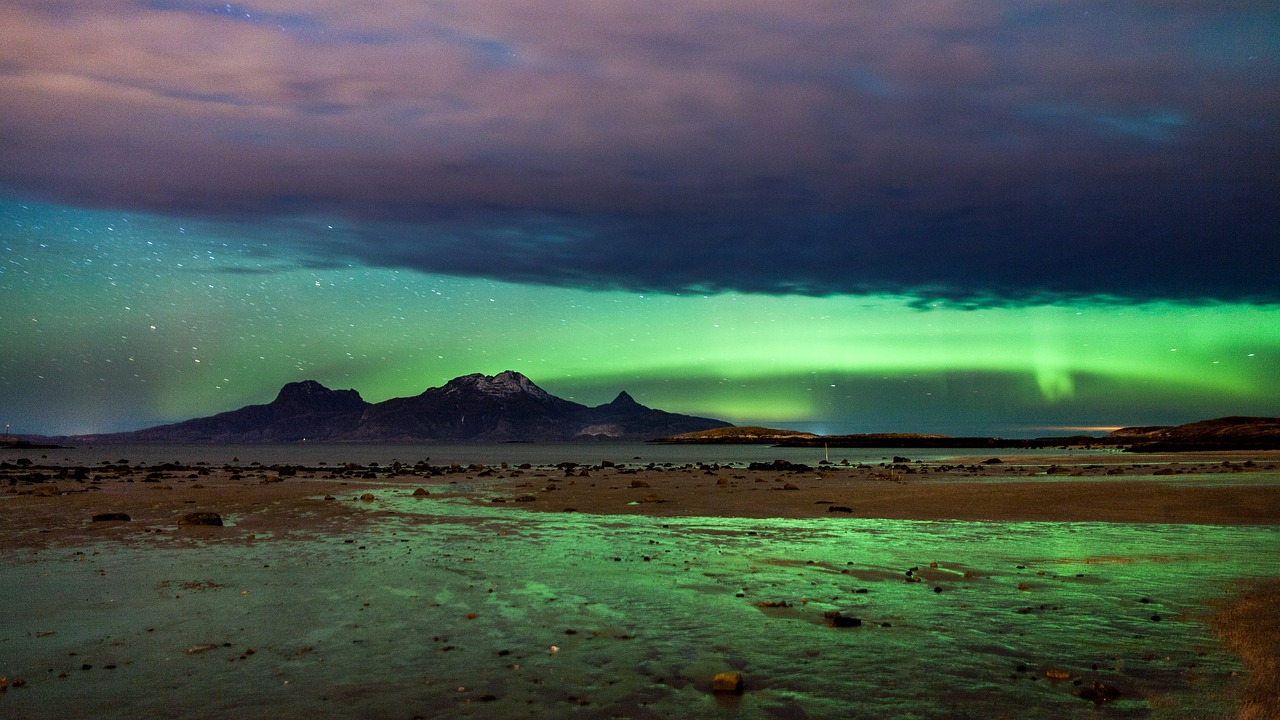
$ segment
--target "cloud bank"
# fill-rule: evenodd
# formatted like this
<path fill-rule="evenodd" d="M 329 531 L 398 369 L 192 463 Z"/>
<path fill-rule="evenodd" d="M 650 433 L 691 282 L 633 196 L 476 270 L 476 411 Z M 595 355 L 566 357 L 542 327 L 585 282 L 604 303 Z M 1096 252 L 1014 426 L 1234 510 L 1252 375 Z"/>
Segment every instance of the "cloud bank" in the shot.
<path fill-rule="evenodd" d="M 813 294 L 890 293 L 987 305 L 1078 297 L 1280 303 L 1280 242 L 1280 10 L 1265 2 L 988 2 L 984 0 L 764 3 L 712 0 L 636 4 L 619 0 L 372 2 L 273 0 L 244 5 L 187 0 L 15 0 L 0 8 L 0 95 L 14 100 L 0 105 L 0 188 L 11 197 L 211 218 L 265 239 L 276 257 L 309 265 L 357 263 L 570 287 Z"/>

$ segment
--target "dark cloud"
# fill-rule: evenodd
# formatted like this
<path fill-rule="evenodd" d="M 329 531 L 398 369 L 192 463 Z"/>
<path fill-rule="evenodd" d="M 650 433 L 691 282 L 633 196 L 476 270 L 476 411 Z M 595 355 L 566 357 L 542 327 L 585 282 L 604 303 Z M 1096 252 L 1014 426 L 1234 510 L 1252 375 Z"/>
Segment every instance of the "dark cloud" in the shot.
<path fill-rule="evenodd" d="M 722 0 L 636 4 L 620 0 L 377 2 L 354 7 L 335 0 L 210 4 L 176 0 L 17 1 L 0 8 L 0 94 L 15 101 L 0 106 L 0 184 L 10 195 L 219 218 L 269 241 L 277 259 L 323 267 L 349 262 L 575 287 L 821 294 L 883 292 L 981 305 L 1083 297 L 1280 302 L 1275 280 L 1280 222 L 1280 12 L 1265 3 L 996 3 L 976 0 L 750 5 Z"/>

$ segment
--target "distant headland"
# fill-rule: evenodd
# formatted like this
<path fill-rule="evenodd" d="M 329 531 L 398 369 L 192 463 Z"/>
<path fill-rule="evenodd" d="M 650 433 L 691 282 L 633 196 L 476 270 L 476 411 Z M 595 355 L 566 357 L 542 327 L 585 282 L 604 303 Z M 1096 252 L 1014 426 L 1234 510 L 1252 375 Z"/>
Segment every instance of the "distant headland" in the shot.
<path fill-rule="evenodd" d="M 881 448 L 1101 448 L 1113 447 L 1134 452 L 1178 452 L 1187 451 L 1280 449 L 1280 418 L 1234 416 L 1170 426 L 1125 427 L 1100 438 L 1086 435 L 1016 439 L 993 437 L 953 437 L 944 435 L 909 433 L 881 433 L 825 435 L 751 426 L 708 429 L 659 439 L 654 441 L 671 444 L 768 444 L 784 447 Z"/>

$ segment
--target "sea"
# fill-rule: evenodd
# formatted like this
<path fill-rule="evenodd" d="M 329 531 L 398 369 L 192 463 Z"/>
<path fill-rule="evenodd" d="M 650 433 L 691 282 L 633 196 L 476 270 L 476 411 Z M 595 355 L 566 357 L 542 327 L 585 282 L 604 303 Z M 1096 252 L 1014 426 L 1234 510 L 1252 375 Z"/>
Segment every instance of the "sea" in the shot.
<path fill-rule="evenodd" d="M 11 685 L 0 697 L 0 717 L 11 718 L 588 718 L 1050 718 L 1229 718 L 1245 667 L 1215 637 L 1206 618 L 1244 580 L 1280 575 L 1280 535 L 1275 527 L 1057 522 L 912 521 L 852 518 L 762 519 L 549 513 L 441 497 L 412 498 L 403 488 L 369 486 L 376 499 L 356 505 L 369 521 L 339 536 L 237 534 L 234 515 L 225 528 L 134 532 L 130 542 L 107 541 L 0 553 L 0 673 Z M 407 463 L 742 463 L 779 459 L 813 463 L 822 450 L 707 445 L 523 445 L 146 447 L 111 446 L 39 451 L 48 460 L 268 464 Z M 870 463 L 991 454 L 991 452 L 832 450 L 832 462 Z M 742 694 L 713 693 L 714 676 L 738 672 Z"/>
<path fill-rule="evenodd" d="M 292 465 L 312 467 L 350 463 L 386 465 L 395 462 L 412 465 L 422 461 L 432 465 L 509 464 L 555 465 L 564 461 L 593 466 L 605 461 L 628 464 L 683 465 L 700 463 L 744 467 L 753 462 L 770 462 L 780 459 L 795 463 L 816 464 L 824 459 L 834 463 L 867 464 L 892 463 L 894 457 L 905 457 L 912 461 L 939 462 L 949 459 L 1000 456 L 1033 459 L 1064 454 L 1063 449 L 1037 449 L 947 448 L 943 449 L 863 448 L 784 448 L 765 445 L 672 445 L 637 442 L 601 442 L 499 443 L 471 443 L 463 442 L 416 444 L 309 443 L 212 445 L 208 444 L 107 444 L 58 448 L 6 450 L 0 461 L 25 457 L 34 461 L 93 465 L 127 460 L 129 464 L 161 464 L 166 463 L 222 465 Z M 1127 455 L 1113 449 L 1075 450 L 1071 452 L 1138 464 L 1143 456 Z"/>

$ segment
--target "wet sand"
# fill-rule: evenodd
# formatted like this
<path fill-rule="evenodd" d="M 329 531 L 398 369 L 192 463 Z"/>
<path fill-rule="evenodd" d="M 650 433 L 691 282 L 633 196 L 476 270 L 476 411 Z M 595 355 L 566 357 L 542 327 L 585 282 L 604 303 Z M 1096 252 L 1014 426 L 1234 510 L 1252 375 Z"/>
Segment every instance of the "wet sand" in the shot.
<path fill-rule="evenodd" d="M 1103 465 L 1096 456 L 1037 458 L 1034 464 L 1013 456 L 989 465 L 974 457 L 952 462 L 862 466 L 819 465 L 804 469 L 758 470 L 721 466 L 648 467 L 643 465 L 506 467 L 356 466 L 299 468 L 113 465 L 86 469 L 60 465 L 0 466 L 0 550 L 171 531 L 185 513 L 203 511 L 235 516 L 242 533 L 334 534 L 377 517 L 380 510 L 356 499 L 372 490 L 412 492 L 419 487 L 434 497 L 458 498 L 479 503 L 518 503 L 523 510 L 679 517 L 809 518 L 822 516 L 922 520 L 1024 521 L 1261 525 L 1280 525 L 1280 452 L 1124 457 Z M 93 515 L 121 511 L 133 518 L 129 524 L 91 522 Z"/>
<path fill-rule="evenodd" d="M 341 538 L 398 513 L 388 498 L 411 499 L 415 490 L 433 499 L 538 512 L 669 517 L 814 518 L 874 518 L 916 520 L 1083 522 L 1201 525 L 1280 525 L 1280 452 L 1120 456 L 1100 464 L 1096 456 L 1037 458 L 969 458 L 949 462 L 759 469 L 696 464 L 682 467 L 613 466 L 465 467 L 243 467 L 106 465 L 94 468 L 16 463 L 0 457 L 0 552 L 11 556 L 32 550 L 110 542 L 128 545 L 250 543 L 256 538 Z M 1239 718 L 1277 717 L 1276 659 L 1280 649 L 1274 618 L 1280 617 L 1280 579 L 1250 584 L 1237 598 L 1224 598 L 1209 624 L 1250 669 Z M 180 523 L 184 515 L 197 512 L 218 513 L 230 526 L 215 535 Z M 102 513 L 125 513 L 129 521 L 92 520 Z"/>

